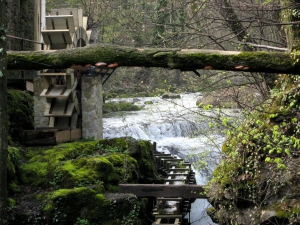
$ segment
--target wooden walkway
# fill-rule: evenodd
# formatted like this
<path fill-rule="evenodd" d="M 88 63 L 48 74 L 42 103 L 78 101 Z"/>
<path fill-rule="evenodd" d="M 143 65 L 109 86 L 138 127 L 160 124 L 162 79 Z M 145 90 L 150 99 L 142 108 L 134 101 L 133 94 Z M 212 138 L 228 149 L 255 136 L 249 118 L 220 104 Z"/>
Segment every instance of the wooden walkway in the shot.
<path fill-rule="evenodd" d="M 200 185 L 196 185 L 195 174 L 191 168 L 191 164 L 180 159 L 175 156 L 158 152 L 154 152 L 154 158 L 155 156 L 158 171 L 165 176 L 165 184 L 119 184 L 119 193 L 131 193 L 139 197 L 145 198 L 146 197 L 153 201 L 153 208 L 152 213 L 154 220 L 153 225 L 163 225 L 172 224 L 183 225 L 190 224 L 190 218 L 188 220 L 184 218 L 187 214 L 190 216 L 191 203 L 195 201 L 196 198 L 206 198 L 204 187 Z"/>

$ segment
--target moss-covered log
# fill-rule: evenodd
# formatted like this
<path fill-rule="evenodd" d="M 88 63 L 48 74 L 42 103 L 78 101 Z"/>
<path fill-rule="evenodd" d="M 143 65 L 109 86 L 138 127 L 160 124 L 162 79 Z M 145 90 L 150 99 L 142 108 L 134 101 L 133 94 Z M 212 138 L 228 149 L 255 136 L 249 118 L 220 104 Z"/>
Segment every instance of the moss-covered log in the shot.
<path fill-rule="evenodd" d="M 293 54 L 273 52 L 250 52 L 228 51 L 209 50 L 199 49 L 167 49 L 145 48 L 141 49 L 137 48 L 122 46 L 98 44 L 96 45 L 91 45 L 81 48 L 51 51 L 38 51 L 30 52 L 26 51 L 20 52 L 8 52 L 8 69 L 13 70 L 35 70 L 51 68 L 68 68 L 74 65 L 80 65 L 93 64 L 100 61 L 110 63 L 117 62 L 119 66 L 136 67 L 160 67 L 172 69 L 177 69 L 190 71 L 198 69 L 209 69 L 235 71 L 258 72 L 297 74 L 299 73 L 300 66 L 297 54 Z"/>

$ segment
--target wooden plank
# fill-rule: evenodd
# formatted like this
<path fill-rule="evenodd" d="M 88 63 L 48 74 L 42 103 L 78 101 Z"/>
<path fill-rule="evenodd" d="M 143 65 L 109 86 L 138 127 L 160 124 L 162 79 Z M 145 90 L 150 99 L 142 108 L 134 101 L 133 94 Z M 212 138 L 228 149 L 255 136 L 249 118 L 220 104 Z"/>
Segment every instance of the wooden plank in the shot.
<path fill-rule="evenodd" d="M 55 117 L 50 117 L 49 120 L 49 127 L 54 127 L 55 123 Z M 49 104 L 48 103 L 46 108 L 50 105 L 51 107 L 51 104 Z"/>
<path fill-rule="evenodd" d="M 171 179 L 167 178 L 163 180 L 166 182 L 170 182 L 179 181 L 184 182 L 188 179 L 186 177 L 184 178 L 179 179 L 181 178 L 178 179 Z"/>
<path fill-rule="evenodd" d="M 49 113 L 49 111 L 52 105 L 48 104 L 47 103 L 46 108 L 44 112 L 44 116 L 47 117 L 71 117 L 74 109 L 74 103 L 69 103 L 68 106 L 66 113 L 64 113 L 66 104 L 66 101 L 68 100 L 62 99 L 57 98 L 53 107 L 53 109 L 52 113 Z"/>
<path fill-rule="evenodd" d="M 179 168 L 183 168 L 187 169 L 191 167 L 191 163 L 181 163 L 181 162 L 177 164 L 172 164 L 169 166 L 175 166 Z M 169 168 L 167 169 L 172 169 L 170 168 Z"/>
<path fill-rule="evenodd" d="M 155 156 L 156 160 L 156 164 L 160 166 L 163 166 L 163 162 L 165 162 L 162 160 L 171 159 L 176 159 L 172 156 Z"/>
<path fill-rule="evenodd" d="M 35 127 L 36 130 L 51 131 L 66 130 L 71 130 L 74 128 L 70 127 L 60 127 L 59 129 L 56 127 Z"/>
<path fill-rule="evenodd" d="M 178 218 L 181 219 L 182 217 L 182 215 L 156 215 L 155 218 L 158 219 L 158 218 L 161 219 L 167 218 L 168 219 L 174 219 Z"/>
<path fill-rule="evenodd" d="M 182 201 L 182 198 L 178 197 L 174 198 L 172 198 L 159 197 L 155 199 L 158 201 Z"/>
<path fill-rule="evenodd" d="M 77 126 L 78 117 L 78 113 L 77 112 L 73 112 L 71 119 L 71 124 L 70 124 L 72 128 L 73 126 L 74 130 Z"/>
<path fill-rule="evenodd" d="M 161 223 L 161 219 L 157 219 L 155 222 L 156 224 L 160 224 Z"/>
<path fill-rule="evenodd" d="M 186 184 L 178 185 L 154 184 L 119 184 L 119 193 L 131 193 L 137 196 L 138 197 L 171 197 L 192 198 L 207 198 L 205 194 L 203 194 L 205 190 L 204 191 L 204 186 L 198 185 L 184 185 Z"/>
<path fill-rule="evenodd" d="M 75 27 L 73 15 L 54 15 L 50 16 L 46 16 L 46 28 L 47 30 L 51 30 L 55 29 L 56 30 L 67 29 L 71 32 L 69 33 L 74 33 L 75 31 Z M 54 29 L 53 27 L 54 25 Z"/>
<path fill-rule="evenodd" d="M 182 159 L 166 159 L 164 160 L 163 158 L 162 163 L 163 161 L 163 167 L 168 170 L 171 166 L 175 165 L 179 165 L 184 163 L 184 160 Z"/>
<path fill-rule="evenodd" d="M 44 72 L 42 73 L 37 74 L 40 76 L 62 76 L 67 74 L 65 73 L 49 73 L 45 72 L 44 74 Z"/>
<path fill-rule="evenodd" d="M 157 223 L 155 222 L 150 225 L 170 225 L 170 223 Z M 172 223 L 171 222 L 171 224 L 172 224 Z M 173 222 L 173 224 L 174 224 L 174 223 Z"/>
<path fill-rule="evenodd" d="M 183 176 L 188 175 L 188 171 L 184 170 L 186 171 L 183 173 L 169 173 L 165 174 L 168 176 L 173 176 L 171 177 L 176 176 Z M 171 170 L 171 172 L 172 172 L 172 171 Z"/>
<path fill-rule="evenodd" d="M 70 97 L 68 96 L 72 93 L 72 89 L 66 89 L 63 93 L 63 91 L 65 87 L 65 85 L 55 85 L 52 89 L 47 95 L 46 92 L 47 94 L 47 89 L 44 89 L 40 95 L 41 97 L 52 98 L 56 98 L 60 97 L 61 98 L 65 98 Z"/>
<path fill-rule="evenodd" d="M 83 16 L 82 9 L 78 9 L 72 8 L 73 9 L 66 8 L 68 9 L 63 8 L 65 9 L 52 9 L 51 11 L 51 15 L 73 15 L 74 21 L 74 23 L 75 27 L 82 26 L 82 23 L 79 23 L 79 18 Z"/>
<path fill-rule="evenodd" d="M 71 130 L 71 141 L 72 141 L 82 138 L 82 132 L 81 128 L 79 128 Z"/>
<path fill-rule="evenodd" d="M 48 89 L 50 85 L 52 85 L 53 80 L 52 79 L 53 76 L 43 76 L 43 88 L 47 90 Z"/>
<path fill-rule="evenodd" d="M 72 44 L 72 39 L 69 30 L 65 30 L 66 29 L 62 30 L 45 30 L 41 31 L 45 44 L 54 45 L 58 45 L 62 43 L 68 44 Z"/>
<path fill-rule="evenodd" d="M 156 219 L 154 223 L 151 224 L 154 225 L 163 225 L 174 224 L 178 225 L 180 224 L 182 219 L 182 215 L 156 215 L 155 218 Z M 174 222 L 170 223 L 167 223 L 163 222 L 162 224 L 162 219 L 175 219 Z"/>
<path fill-rule="evenodd" d="M 26 90 L 32 92 L 34 92 L 34 87 L 32 82 L 26 81 Z"/>
<path fill-rule="evenodd" d="M 71 141 L 71 131 L 69 130 L 63 130 L 65 131 L 60 131 L 56 133 L 56 142 L 57 144 L 65 142 L 67 142 Z"/>
<path fill-rule="evenodd" d="M 76 98 L 77 102 L 78 101 L 77 96 L 77 91 L 73 91 L 70 96 L 70 100 L 69 98 L 70 102 L 74 102 Z"/>
<path fill-rule="evenodd" d="M 66 84 L 68 88 L 74 90 L 77 85 L 77 79 L 75 79 L 74 74 L 74 69 L 72 69 L 68 68 L 66 74 L 69 76 L 66 76 Z"/>
<path fill-rule="evenodd" d="M 82 138 L 82 132 L 80 128 L 73 129 L 65 127 L 66 130 L 59 131 L 59 129 L 51 128 L 46 127 L 45 129 L 40 128 L 40 130 L 24 130 L 24 132 L 23 143 L 27 146 L 49 145 L 55 145 L 59 143 L 68 142 L 76 140 Z"/>
<path fill-rule="evenodd" d="M 173 171 L 178 172 L 183 171 L 181 172 L 190 171 L 190 168 L 169 168 L 169 171 L 172 172 Z"/>
<path fill-rule="evenodd" d="M 83 17 L 83 22 L 82 27 L 86 30 L 87 29 L 87 25 L 88 17 Z M 89 39 L 89 38 L 88 37 L 88 39 Z"/>
<path fill-rule="evenodd" d="M 55 135 L 56 131 L 46 131 L 28 130 L 24 130 L 23 144 L 27 146 L 37 146 L 50 145 L 54 145 L 56 144 Z"/>

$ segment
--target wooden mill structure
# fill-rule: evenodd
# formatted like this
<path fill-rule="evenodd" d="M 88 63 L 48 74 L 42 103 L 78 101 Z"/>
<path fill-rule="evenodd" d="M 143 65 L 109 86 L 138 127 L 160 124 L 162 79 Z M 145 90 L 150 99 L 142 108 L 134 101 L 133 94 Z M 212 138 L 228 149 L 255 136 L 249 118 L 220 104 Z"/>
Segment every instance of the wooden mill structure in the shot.
<path fill-rule="evenodd" d="M 25 138 L 28 144 L 40 143 L 51 144 L 55 144 L 68 141 L 72 141 L 81 138 L 81 121 L 80 116 L 81 112 L 80 99 L 80 77 L 79 70 L 70 68 L 64 69 L 54 69 L 39 71 L 38 76 L 42 77 L 42 90 L 39 94 L 40 97 L 44 98 L 45 104 L 43 116 L 47 118 L 42 126 L 35 127 L 35 131 L 29 131 L 25 132 Z M 75 9 L 53 9 L 49 15 L 45 17 L 45 21 L 46 29 L 41 31 L 42 36 L 45 44 L 44 50 L 48 51 L 51 50 L 78 48 L 86 46 L 89 42 L 91 31 L 86 31 L 87 23 L 87 17 L 83 16 L 82 9 Z"/>

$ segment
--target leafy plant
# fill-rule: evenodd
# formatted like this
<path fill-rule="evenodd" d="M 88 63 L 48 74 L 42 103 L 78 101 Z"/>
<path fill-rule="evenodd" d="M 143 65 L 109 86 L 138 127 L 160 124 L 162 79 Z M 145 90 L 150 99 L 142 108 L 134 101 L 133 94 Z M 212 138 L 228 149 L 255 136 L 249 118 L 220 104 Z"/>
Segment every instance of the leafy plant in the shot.
<path fill-rule="evenodd" d="M 89 221 L 86 219 L 77 218 L 76 223 L 73 225 L 90 225 Z"/>

